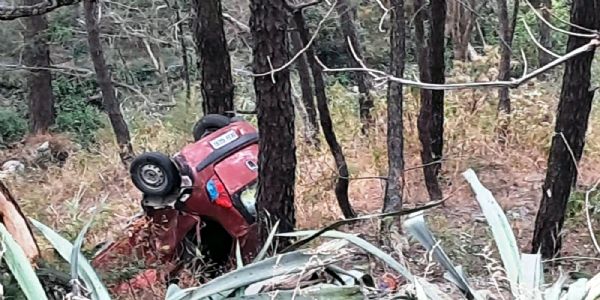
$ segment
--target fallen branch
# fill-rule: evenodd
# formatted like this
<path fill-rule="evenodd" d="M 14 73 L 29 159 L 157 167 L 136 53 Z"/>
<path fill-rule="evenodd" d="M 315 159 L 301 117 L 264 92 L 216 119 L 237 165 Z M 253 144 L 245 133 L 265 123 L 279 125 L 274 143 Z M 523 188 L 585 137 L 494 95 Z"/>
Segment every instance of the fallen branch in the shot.
<path fill-rule="evenodd" d="M 23 250 L 30 262 L 34 262 L 39 256 L 39 248 L 31 230 L 29 223 L 22 212 L 18 204 L 2 181 L 0 181 L 0 223 L 2 223 L 17 243 Z"/>
<path fill-rule="evenodd" d="M 34 5 L 24 6 L 26 5 L 18 6 L 0 6 L 0 20 L 13 20 L 18 18 L 29 17 L 33 16 L 40 15 L 47 13 L 61 7 L 78 3 L 82 0 L 47 0 Z"/>

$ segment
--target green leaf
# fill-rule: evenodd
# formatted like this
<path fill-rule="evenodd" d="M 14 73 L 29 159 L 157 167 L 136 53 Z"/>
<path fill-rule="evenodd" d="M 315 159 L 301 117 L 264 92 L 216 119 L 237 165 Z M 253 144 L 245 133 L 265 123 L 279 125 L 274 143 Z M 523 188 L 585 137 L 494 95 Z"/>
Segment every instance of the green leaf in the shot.
<path fill-rule="evenodd" d="M 451 282 L 455 283 L 463 292 L 473 296 L 477 299 L 482 298 L 477 292 L 470 287 L 466 278 L 462 272 L 452 264 L 449 258 L 438 244 L 430 230 L 428 228 L 423 217 L 422 213 L 417 213 L 412 215 L 404 222 L 404 226 L 410 234 L 414 237 L 425 247 L 427 251 L 431 251 L 436 260 L 448 271 L 451 278 Z"/>
<path fill-rule="evenodd" d="M 520 288 L 525 290 L 529 296 L 534 296 L 534 299 L 542 300 L 542 295 L 543 275 L 544 277 L 542 263 L 540 254 L 529 254 L 523 253 L 521 257 L 521 274 L 523 274 L 519 281 Z"/>
<path fill-rule="evenodd" d="M 545 295 L 544 300 L 560 300 L 562 292 L 562 289 L 567 279 L 567 277 L 561 270 L 558 280 L 549 288 L 545 291 Z"/>
<path fill-rule="evenodd" d="M 365 295 L 363 294 L 358 286 L 348 287 L 342 287 L 325 285 L 323 286 L 316 286 L 296 291 L 276 291 L 268 293 L 262 293 L 254 295 L 239 297 L 235 299 L 246 300 L 293 300 L 291 299 L 300 300 L 361 300 L 366 299 Z"/>
<path fill-rule="evenodd" d="M 90 264 L 80 252 L 78 255 L 77 268 L 86 286 L 90 291 L 93 300 L 109 300 L 111 299 L 107 289 L 99 278 Z M 30 219 L 32 223 L 46 238 L 57 251 L 61 257 L 69 263 L 72 263 L 71 256 L 74 246 L 68 241 L 50 228 L 34 219 Z"/>
<path fill-rule="evenodd" d="M 595 300 L 595 297 L 592 297 L 592 295 L 588 295 L 588 297 L 586 297 L 588 291 L 587 287 L 588 279 L 582 278 L 576 281 L 569 286 L 566 296 L 566 300 Z"/>
<path fill-rule="evenodd" d="M 306 250 L 301 250 L 278 255 L 259 262 L 253 263 L 236 270 L 223 275 L 199 287 L 186 289 L 179 291 L 167 299 L 169 300 L 197 300 L 206 298 L 223 292 L 232 290 L 274 277 L 298 273 L 317 268 L 336 262 L 344 256 L 344 251 L 340 251 L 343 245 L 339 243 L 335 244 L 331 243 L 322 246 L 315 250 L 310 251 Z"/>
<path fill-rule="evenodd" d="M 472 169 L 469 169 L 462 174 L 470 185 L 475 194 L 481 209 L 490 227 L 496 244 L 498 248 L 508 279 L 512 288 L 513 294 L 517 291 L 520 279 L 522 275 L 520 265 L 520 252 L 513 232 L 507 218 L 502 209 L 495 199 L 490 191 L 483 186 Z"/>
<path fill-rule="evenodd" d="M 280 220 L 277 220 L 270 232 L 268 237 L 267 238 L 265 243 L 253 261 L 253 262 L 257 262 L 263 259 L 265 256 L 271 244 L 277 231 L 279 224 Z"/>
<path fill-rule="evenodd" d="M 318 233 L 323 237 L 340 239 L 344 239 L 357 246 L 374 256 L 380 259 L 396 271 L 406 278 L 409 282 L 414 283 L 414 276 L 408 269 L 390 255 L 386 253 L 372 244 L 353 234 L 349 234 L 331 230 L 326 232 L 313 230 L 309 230 L 307 231 L 300 231 L 278 234 L 278 236 L 291 237 L 307 236 L 312 237 Z M 427 285 L 423 284 L 424 290 L 429 299 L 440 299 L 437 292 L 444 293 L 438 289 L 431 289 L 432 285 Z"/>
<path fill-rule="evenodd" d="M 2 241 L 2 248 L 4 251 L 4 259 L 8 267 L 18 283 L 21 289 L 24 293 L 27 299 L 46 300 L 47 298 L 44 290 L 31 264 L 22 249 L 13 238 L 3 224 L 0 222 L 0 234 Z"/>

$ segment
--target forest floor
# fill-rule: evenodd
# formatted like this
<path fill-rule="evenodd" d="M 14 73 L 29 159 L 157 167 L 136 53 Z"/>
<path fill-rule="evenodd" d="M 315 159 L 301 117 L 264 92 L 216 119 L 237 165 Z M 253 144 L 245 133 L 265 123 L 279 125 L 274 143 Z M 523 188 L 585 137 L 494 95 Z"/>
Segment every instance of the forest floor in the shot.
<path fill-rule="evenodd" d="M 497 254 L 487 255 L 496 250 L 474 196 L 461 173 L 470 168 L 476 172 L 481 181 L 494 195 L 508 216 L 522 251 L 529 251 L 535 217 L 541 196 L 548 151 L 554 128 L 554 117 L 560 88 L 553 79 L 545 82 L 535 81 L 511 92 L 514 110 L 511 121 L 508 143 L 504 146 L 496 142 L 496 108 L 497 90 L 455 91 L 446 93 L 445 149 L 441 183 L 447 200 L 444 206 L 427 211 L 426 219 L 445 250 L 456 264 L 464 266 L 467 273 L 475 277 L 488 278 Z M 97 244 L 122 234 L 128 220 L 139 211 L 140 194 L 130 181 L 129 174 L 120 163 L 110 130 L 105 128 L 97 135 L 100 142 L 93 150 L 74 151 L 62 167 L 51 165 L 43 169 L 28 171 L 23 176 L 11 176 L 6 181 L 27 215 L 45 223 L 72 240 L 103 199 L 107 199 L 86 239 L 85 248 L 88 252 Z M 361 136 L 355 109 L 357 95 L 338 84 L 329 88 L 336 133 L 344 148 L 351 175 L 350 198 L 355 210 L 361 215 L 380 212 L 383 199 L 383 181 L 371 177 L 386 176 L 385 110 L 383 93 L 377 91 L 376 125 L 368 137 Z M 298 228 L 320 228 L 342 217 L 333 192 L 335 173 L 333 161 L 324 140 L 319 150 L 302 142 L 302 124 L 298 121 L 298 158 L 296 202 Z M 578 186 L 571 199 L 563 237 L 563 256 L 596 257 L 583 207 L 583 196 L 600 178 L 600 113 L 594 108 L 590 120 L 584 156 L 580 164 Z M 418 102 L 415 90 L 407 89 L 405 103 L 405 161 L 406 165 L 404 203 L 405 207 L 415 207 L 428 202 L 422 174 L 416 125 Z M 173 129 L 168 122 L 146 122 L 133 126 L 133 142 L 137 152 L 156 150 L 172 154 L 191 140 L 191 133 Z M 424 263 L 424 250 L 413 242 L 402 247 L 403 256 L 419 274 L 440 271 Z M 0 162 L 14 158 L 25 159 L 45 137 L 36 137 L 15 148 L 0 152 Z M 565 269 L 596 273 L 600 271 L 600 262 L 588 260 L 569 259 Z M 350 229 L 377 241 L 375 223 L 364 222 Z M 593 228 L 600 229 L 600 197 L 592 195 Z M 489 80 L 479 75 L 475 78 L 456 72 L 448 81 Z M 51 141 L 67 149 L 73 147 L 63 139 L 50 137 Z M 480 73 L 492 77 L 492 68 Z"/>

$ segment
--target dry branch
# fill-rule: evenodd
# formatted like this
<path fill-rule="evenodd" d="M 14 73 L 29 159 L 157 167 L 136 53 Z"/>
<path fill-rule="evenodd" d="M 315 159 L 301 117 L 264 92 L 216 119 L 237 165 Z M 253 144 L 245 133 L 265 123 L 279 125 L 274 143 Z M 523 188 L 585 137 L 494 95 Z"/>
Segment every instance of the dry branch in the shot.
<path fill-rule="evenodd" d="M 18 6 L 0 6 L 0 20 L 13 20 L 18 18 L 27 17 L 44 14 L 54 10 L 60 7 L 75 4 L 80 2 L 82 0 L 47 0 L 34 5 L 24 6 L 26 5 Z"/>
<path fill-rule="evenodd" d="M 33 263 L 39 256 L 39 249 L 28 222 L 21 210 L 18 204 L 2 181 L 0 181 L 0 223 L 4 224 L 8 231 L 23 250 L 28 259 Z"/>
<path fill-rule="evenodd" d="M 358 60 L 361 65 L 361 68 L 330 68 L 325 65 L 317 58 L 317 61 L 321 66 L 325 72 L 346 72 L 353 71 L 369 73 L 377 82 L 383 83 L 391 81 L 400 83 L 406 85 L 424 89 L 435 90 L 451 90 L 501 87 L 516 88 L 528 81 L 536 77 L 545 72 L 554 68 L 568 60 L 581 54 L 586 52 L 591 51 L 600 46 L 600 38 L 596 37 L 586 44 L 562 56 L 542 67 L 528 74 L 524 74 L 520 78 L 507 81 L 471 82 L 465 83 L 439 84 L 427 83 L 401 78 L 396 77 L 379 70 L 373 69 L 366 67 L 362 61 Z"/>

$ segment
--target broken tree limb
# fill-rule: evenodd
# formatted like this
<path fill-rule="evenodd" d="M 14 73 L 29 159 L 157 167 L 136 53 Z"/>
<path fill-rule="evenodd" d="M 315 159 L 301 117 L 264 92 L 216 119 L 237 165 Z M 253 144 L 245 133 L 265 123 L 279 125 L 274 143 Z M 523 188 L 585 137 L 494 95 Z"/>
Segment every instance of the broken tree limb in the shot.
<path fill-rule="evenodd" d="M 0 222 L 6 227 L 8 231 L 23 250 L 28 259 L 33 263 L 39 256 L 39 248 L 33 234 L 29 223 L 22 212 L 18 204 L 2 181 L 0 179 Z"/>
<path fill-rule="evenodd" d="M 32 5 L 8 6 L 0 5 L 0 20 L 13 20 L 19 18 L 28 17 L 45 14 L 56 9 L 61 7 L 75 4 L 81 2 L 81 0 L 48 0 Z"/>

